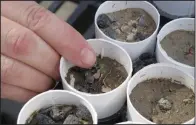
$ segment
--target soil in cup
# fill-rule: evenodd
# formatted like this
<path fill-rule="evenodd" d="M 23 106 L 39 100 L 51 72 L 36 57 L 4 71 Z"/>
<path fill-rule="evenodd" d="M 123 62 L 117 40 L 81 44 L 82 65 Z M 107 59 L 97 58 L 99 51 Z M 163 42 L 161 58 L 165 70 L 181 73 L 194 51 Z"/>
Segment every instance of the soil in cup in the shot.
<path fill-rule="evenodd" d="M 27 119 L 26 124 L 93 124 L 93 122 L 92 117 L 90 113 L 86 107 L 82 105 L 77 106 L 73 105 L 63 105 L 57 104 L 59 105 L 55 105 L 45 108 L 43 108 L 38 111 L 36 111 Z"/>
<path fill-rule="evenodd" d="M 115 60 L 108 57 L 102 57 L 99 55 L 98 57 L 97 55 L 97 60 L 94 66 L 89 69 L 86 69 L 75 66 L 69 69 L 69 70 L 65 79 L 66 79 L 68 83 L 76 89 L 82 92 L 90 93 L 95 94 L 103 93 L 108 92 L 116 88 L 124 82 L 128 75 L 126 70 L 125 70 L 124 66 Z"/>
<path fill-rule="evenodd" d="M 195 53 L 195 32 L 193 31 L 178 30 L 171 32 L 171 33 L 164 37 L 164 39 L 160 42 L 162 47 L 166 52 L 168 56 L 177 61 L 184 64 L 195 67 L 195 59 L 194 61 Z"/>
<path fill-rule="evenodd" d="M 98 26 L 105 34 L 113 39 L 115 39 L 124 42 L 138 42 L 143 40 L 147 38 L 151 35 L 153 34 L 153 33 L 156 29 L 156 24 L 153 19 L 147 12 L 142 9 L 138 8 L 127 8 L 129 9 L 125 9 L 118 11 L 117 11 L 110 13 L 102 14 L 98 16 L 97 21 Z"/>
<path fill-rule="evenodd" d="M 161 78 L 157 79 L 153 78 L 153 79 L 146 80 L 136 85 L 136 86 L 132 91 L 130 95 L 130 99 L 133 105 L 140 114 L 149 120 L 158 124 L 180 124 L 185 122 L 193 118 L 194 118 L 195 114 L 194 115 L 195 107 L 195 95 L 193 91 L 185 86 L 181 84 L 179 84 L 175 83 L 178 81 L 172 81 L 171 79 L 167 79 Z"/>

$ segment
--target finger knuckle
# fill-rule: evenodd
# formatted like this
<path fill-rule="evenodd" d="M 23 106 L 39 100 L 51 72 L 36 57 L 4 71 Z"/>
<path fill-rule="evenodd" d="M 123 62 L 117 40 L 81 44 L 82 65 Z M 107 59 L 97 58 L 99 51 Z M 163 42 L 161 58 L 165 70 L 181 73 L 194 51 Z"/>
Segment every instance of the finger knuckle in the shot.
<path fill-rule="evenodd" d="M 30 42 L 27 38 L 32 35 L 32 32 L 28 31 L 30 30 L 18 29 L 11 29 L 7 34 L 6 36 L 6 40 L 8 44 L 7 46 L 11 46 L 7 48 L 10 48 L 13 53 L 18 55 L 19 54 L 26 54 L 28 51 L 29 42 Z"/>
<path fill-rule="evenodd" d="M 31 6 L 28 8 L 27 8 L 26 12 L 27 10 L 27 19 L 26 17 L 27 24 L 26 22 L 27 26 L 28 27 L 34 31 L 36 31 L 43 27 L 46 23 L 47 22 L 49 22 L 49 14 L 45 8 L 40 6 L 34 5 L 32 6 Z"/>
<path fill-rule="evenodd" d="M 1 57 L 1 77 L 3 82 L 5 78 L 6 80 L 10 74 L 9 72 L 12 72 L 15 65 L 15 61 L 5 57 Z"/>

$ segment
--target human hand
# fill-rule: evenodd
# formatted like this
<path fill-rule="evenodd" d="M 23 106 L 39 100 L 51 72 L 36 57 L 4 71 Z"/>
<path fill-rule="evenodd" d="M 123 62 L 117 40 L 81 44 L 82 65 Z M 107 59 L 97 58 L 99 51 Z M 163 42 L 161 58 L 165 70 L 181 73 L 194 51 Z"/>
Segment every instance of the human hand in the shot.
<path fill-rule="evenodd" d="M 84 68 L 88 68 L 94 64 L 96 59 L 94 51 L 92 49 L 81 35 L 69 25 L 55 16 L 55 15 L 44 8 L 40 6 L 36 2 L 30 1 L 2 1 L 1 4 L 1 98 L 7 98 L 12 100 L 16 100 L 22 102 L 27 101 L 31 98 L 37 94 L 47 90 L 54 86 L 52 81 L 59 79 L 59 65 L 60 55 L 67 59 L 76 65 Z"/>

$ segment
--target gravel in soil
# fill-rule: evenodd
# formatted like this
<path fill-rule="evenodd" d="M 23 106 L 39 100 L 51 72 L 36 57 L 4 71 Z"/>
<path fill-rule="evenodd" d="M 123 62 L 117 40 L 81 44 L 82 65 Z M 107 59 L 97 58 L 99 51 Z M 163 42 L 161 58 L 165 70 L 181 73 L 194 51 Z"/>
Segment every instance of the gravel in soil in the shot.
<path fill-rule="evenodd" d="M 162 47 L 166 52 L 168 55 L 168 56 L 177 61 L 194 67 L 195 65 L 195 32 L 193 31 L 177 30 L 169 34 L 160 42 Z"/>
<path fill-rule="evenodd" d="M 108 58 L 109 57 L 102 57 L 99 55 L 98 57 L 97 55 L 97 60 L 94 66 L 89 69 L 86 69 L 75 66 L 69 69 L 69 70 L 65 79 L 66 79 L 68 83 L 76 89 L 82 92 L 90 93 L 95 94 L 103 93 L 108 92 L 116 88 L 124 82 L 128 75 L 126 70 L 125 70 L 124 66 L 117 62 L 116 60 Z"/>
<path fill-rule="evenodd" d="M 77 106 L 71 105 L 54 105 L 47 108 L 43 108 L 38 111 L 35 111 L 27 120 L 26 124 L 93 124 L 92 117 L 90 113 L 86 107 L 82 105 Z"/>
<path fill-rule="evenodd" d="M 139 84 L 133 89 L 131 94 L 130 95 L 130 99 L 133 105 L 137 110 L 138 112 L 151 121 L 152 121 L 159 124 L 180 124 L 185 122 L 191 119 L 196 115 L 194 114 L 195 108 L 195 95 L 193 91 L 181 84 L 177 84 L 177 83 L 171 81 L 171 79 L 167 79 L 161 78 L 157 79 L 153 79 L 145 80 Z"/>
<path fill-rule="evenodd" d="M 126 42 L 136 42 L 141 41 L 147 38 L 151 35 L 153 34 L 153 33 L 156 29 L 156 24 L 153 19 L 147 12 L 142 9 L 138 8 L 129 8 L 122 10 L 113 12 L 111 13 L 102 14 L 98 16 L 97 21 L 98 26 L 105 34 L 111 38 L 121 41 Z"/>

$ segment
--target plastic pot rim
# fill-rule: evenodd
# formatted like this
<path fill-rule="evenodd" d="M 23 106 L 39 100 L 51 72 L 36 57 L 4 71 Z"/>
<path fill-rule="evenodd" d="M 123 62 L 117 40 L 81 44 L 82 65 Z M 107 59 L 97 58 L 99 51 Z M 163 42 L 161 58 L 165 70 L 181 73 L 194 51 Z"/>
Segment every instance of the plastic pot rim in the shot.
<path fill-rule="evenodd" d="M 41 93 L 35 96 L 25 103 L 19 113 L 17 119 L 17 124 L 21 124 L 20 121 L 22 118 L 22 116 L 21 116 L 23 112 L 25 112 L 27 106 L 31 103 L 38 98 L 40 98 L 45 95 L 52 93 L 67 93 L 71 95 L 75 96 L 79 98 L 87 104 L 92 111 L 91 111 L 87 108 L 91 115 L 93 122 L 93 124 L 97 124 L 98 123 L 98 119 L 96 110 L 95 109 L 89 101 L 80 95 L 76 93 L 70 91 L 64 90 L 48 90 L 48 91 Z M 95 119 L 92 118 L 95 117 Z"/>
<path fill-rule="evenodd" d="M 154 64 L 151 64 L 143 68 L 133 75 L 133 76 L 128 83 L 126 92 L 127 100 L 127 105 L 128 107 L 128 103 L 131 107 L 133 107 L 132 109 L 136 112 L 134 113 L 138 113 L 136 114 L 141 117 L 147 121 L 149 122 L 147 123 L 154 124 L 158 124 L 151 121 L 146 118 L 141 114 L 139 112 L 133 105 L 132 102 L 129 97 L 130 96 L 129 92 L 130 94 L 130 89 L 129 89 L 132 82 L 135 77 L 138 76 L 139 73 L 144 71 L 153 67 L 169 67 L 179 70 L 181 72 L 182 72 L 192 79 L 194 80 L 194 77 L 188 73 L 183 71 L 184 70 L 182 70 L 178 68 L 173 65 L 165 63 L 158 63 Z M 181 124 L 187 124 L 191 121 L 194 121 L 194 117 L 190 119 L 183 123 Z M 133 90 L 135 87 L 132 89 Z"/>
<path fill-rule="evenodd" d="M 165 27 L 172 24 L 173 23 L 177 22 L 181 20 L 193 20 L 193 22 L 195 18 L 177 18 L 179 19 L 175 19 L 169 22 L 163 26 L 157 35 L 157 46 L 163 56 L 168 60 L 174 64 L 185 68 L 193 68 L 191 69 L 195 68 L 195 67 L 182 63 L 177 61 L 170 57 L 167 53 L 162 47 L 160 42 L 161 42 L 160 38 L 160 34 Z M 166 36 L 171 33 L 171 32 L 166 35 Z M 179 29 L 180 31 L 180 28 Z"/>
<path fill-rule="evenodd" d="M 64 71 L 62 71 L 63 69 L 63 67 L 62 67 L 65 60 L 64 57 L 61 57 L 60 62 L 60 73 L 61 77 L 64 82 L 63 84 L 65 84 L 73 91 L 88 97 L 92 97 L 103 96 L 111 94 L 116 92 L 117 90 L 118 92 L 118 88 L 122 87 L 124 83 L 125 84 L 127 81 L 127 84 L 132 75 L 133 70 L 133 66 L 131 58 L 128 54 L 125 49 L 124 49 L 120 46 L 117 44 L 104 39 L 89 39 L 86 41 L 92 42 L 98 40 L 106 42 L 121 49 L 128 59 L 129 61 L 130 59 L 130 68 L 128 70 L 127 74 L 128 74 L 125 80 L 116 88 L 110 91 L 105 93 L 95 94 L 83 92 L 76 89 L 69 84 L 68 83 L 65 79 L 64 77 L 66 76 L 62 76 Z"/>
<path fill-rule="evenodd" d="M 111 41 L 113 41 L 117 43 L 117 44 L 128 45 L 132 45 L 139 44 L 143 45 L 141 44 L 147 41 L 146 40 L 152 39 L 152 36 L 156 34 L 156 32 L 158 32 L 160 24 L 160 15 L 158 11 L 150 2 L 144 1 L 126 1 L 129 2 L 143 2 L 151 6 L 156 12 L 158 16 L 158 22 L 157 22 L 155 31 L 148 37 L 143 40 L 136 42 L 125 42 L 113 39 L 108 36 L 98 27 L 97 23 L 97 19 L 99 15 L 96 13 L 100 10 L 101 10 L 104 5 L 104 4 L 112 2 L 116 2 L 114 1 L 106 1 L 102 3 L 97 10 L 94 18 L 94 22 L 95 26 L 100 33 L 105 37 Z"/>

